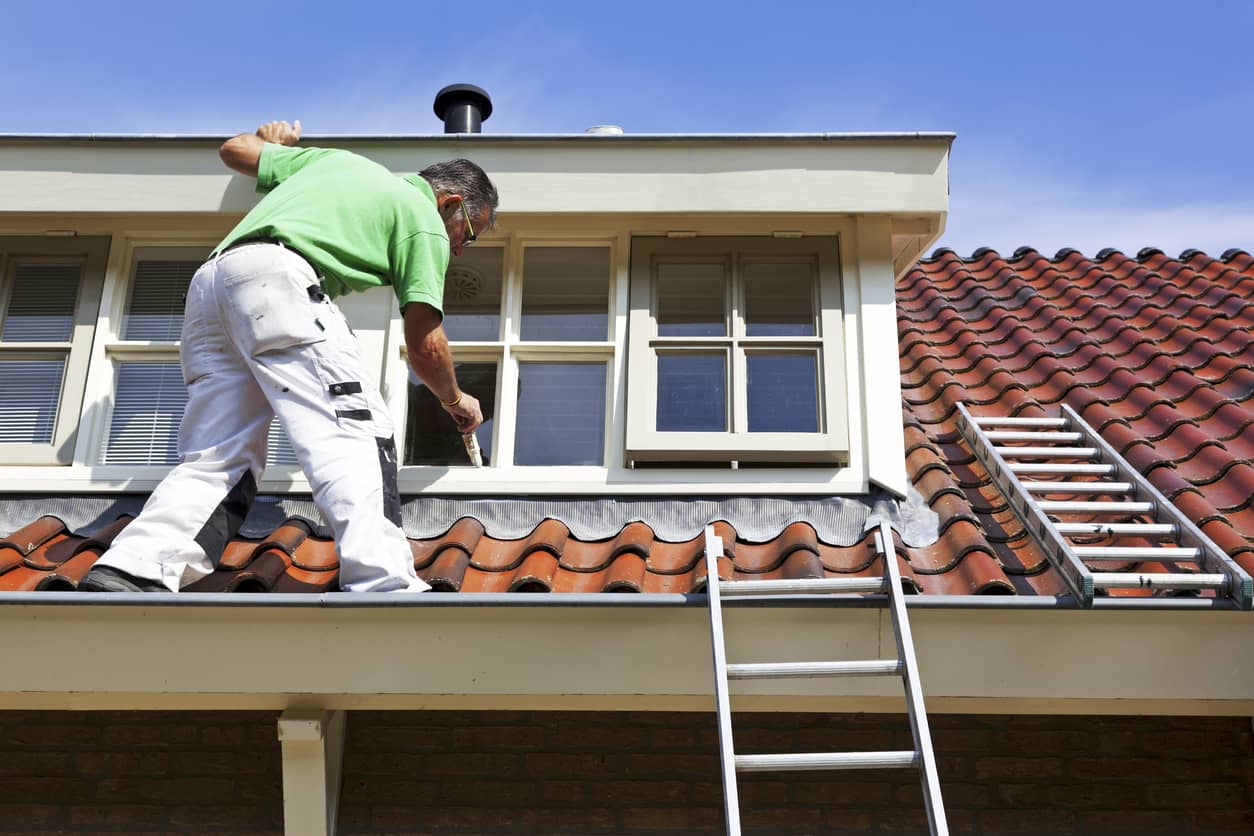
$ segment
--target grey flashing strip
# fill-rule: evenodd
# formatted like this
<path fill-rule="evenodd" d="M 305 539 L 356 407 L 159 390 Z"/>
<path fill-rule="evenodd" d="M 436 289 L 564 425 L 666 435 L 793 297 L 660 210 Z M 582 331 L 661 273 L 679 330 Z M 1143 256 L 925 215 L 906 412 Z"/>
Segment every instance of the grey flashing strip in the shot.
<path fill-rule="evenodd" d="M 176 607 L 226 607 L 377 608 L 410 607 L 638 607 L 642 608 L 708 606 L 706 594 L 639 594 L 635 593 L 543 594 L 515 593 L 446 593 L 398 594 L 376 593 L 93 593 L 65 592 L 0 592 L 0 605 L 58 605 Z M 908 596 L 904 599 L 908 607 L 922 609 L 1049 609 L 1073 611 L 1102 610 L 1204 611 L 1240 609 L 1229 599 L 1177 598 L 1098 598 L 1090 608 L 1081 607 L 1069 596 Z M 881 608 L 883 596 L 839 595 L 811 595 L 781 599 L 777 596 L 728 599 L 724 607 L 822 607 Z"/>
<path fill-rule="evenodd" d="M 621 134 L 557 133 L 499 134 L 485 133 L 433 134 L 344 134 L 304 135 L 301 140 L 306 143 L 329 142 L 469 142 L 484 143 L 569 142 L 616 143 L 642 141 L 651 142 L 782 142 L 847 141 L 852 142 L 929 140 L 951 142 L 957 137 L 954 132 L 824 132 L 802 133 L 700 133 L 686 134 L 626 133 Z M 0 142 L 57 141 L 82 142 L 222 142 L 235 134 L 140 134 L 118 133 L 0 133 Z"/>

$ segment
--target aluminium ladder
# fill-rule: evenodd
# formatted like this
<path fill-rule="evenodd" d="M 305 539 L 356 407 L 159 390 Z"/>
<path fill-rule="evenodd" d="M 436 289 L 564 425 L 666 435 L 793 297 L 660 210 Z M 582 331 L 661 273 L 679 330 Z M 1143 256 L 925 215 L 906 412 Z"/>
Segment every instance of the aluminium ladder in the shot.
<path fill-rule="evenodd" d="M 882 521 L 876 533 L 876 552 L 883 557 L 886 572 L 880 577 L 832 578 L 793 580 L 719 581 L 717 560 L 723 555 L 723 544 L 711 525 L 705 528 L 707 583 L 715 673 L 715 690 L 727 832 L 729 836 L 741 836 L 736 773 L 918 767 L 931 835 L 947 836 L 948 832 L 909 622 L 907 616 L 900 573 L 889 525 Z M 728 681 L 732 679 L 808 678 L 850 676 L 894 676 L 902 676 L 915 749 L 902 751 L 736 755 L 734 751 Z M 776 599 L 825 593 L 884 593 L 892 615 L 898 659 L 821 662 L 792 662 L 727 664 L 721 598 L 747 596 Z"/>
<path fill-rule="evenodd" d="M 1062 403 L 1060 417 L 973 416 L 964 403 L 958 403 L 958 429 L 1022 523 L 1034 535 L 1079 602 L 1089 608 L 1097 591 L 1125 588 L 1190 592 L 1209 590 L 1247 610 L 1254 606 L 1254 580 L 1072 409 Z M 1159 562 L 1178 568 L 1191 565 L 1196 571 L 1149 572 L 1092 570 L 1084 561 Z M 1139 545 L 1078 545 L 1067 539 L 1086 537 L 1118 542 L 1119 538 L 1136 537 Z M 1058 478 L 1032 482 L 1041 476 Z M 1147 541 L 1166 545 L 1142 545 Z"/>

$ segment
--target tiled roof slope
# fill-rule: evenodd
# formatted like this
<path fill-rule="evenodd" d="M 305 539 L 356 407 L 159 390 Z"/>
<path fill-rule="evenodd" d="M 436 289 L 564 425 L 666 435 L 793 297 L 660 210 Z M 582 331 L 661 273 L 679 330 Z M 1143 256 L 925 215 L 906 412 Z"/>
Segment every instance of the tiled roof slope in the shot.
<path fill-rule="evenodd" d="M 1105 250 L 1092 259 L 1068 249 L 1051 258 L 1023 248 L 1008 259 L 986 249 L 965 260 L 943 249 L 902 278 L 897 288 L 907 468 L 914 485 L 940 517 L 940 538 L 927 548 L 895 544 L 904 576 L 922 594 L 1066 594 L 1061 578 L 1017 521 L 956 430 L 956 404 L 964 401 L 976 415 L 1057 415 L 1060 402 L 1075 409 L 1248 572 L 1254 569 L 1254 257 L 1231 250 L 1218 259 L 1190 250 L 1173 259 L 1151 249 L 1132 257 Z M 691 592 L 704 587 L 701 537 L 680 544 L 660 541 L 646 523 L 630 523 L 609 541 L 581 542 L 559 521 L 548 519 L 522 540 L 494 540 L 474 518 L 461 518 L 438 538 L 410 541 L 419 573 L 438 590 L 473 592 Z M 291 518 L 264 539 L 232 542 L 218 571 L 191 588 L 206 591 L 320 592 L 337 589 L 337 563 L 332 542 L 314 535 L 303 521 Z M 720 575 L 741 578 L 877 575 L 872 534 L 844 548 L 821 542 L 806 522 L 795 522 L 766 544 L 744 542 L 726 522 L 716 526 L 732 558 L 721 562 Z M 88 539 L 70 534 L 59 519 L 45 516 L 0 541 L 0 590 L 72 589 L 129 519 L 124 517 Z M 1138 571 L 1167 570 L 1141 564 Z"/>
<path fill-rule="evenodd" d="M 1061 402 L 1074 409 L 1247 572 L 1254 569 L 1254 257 L 1235 249 L 1216 259 L 1191 249 L 1172 259 L 1157 249 L 1143 249 L 1135 258 L 1107 249 L 1090 258 L 1067 248 L 1051 259 L 1027 247 L 1006 258 L 984 249 L 965 259 L 941 249 L 898 283 L 898 320 L 909 474 L 941 518 L 943 550 L 958 562 L 979 554 L 997 563 L 1017 591 L 1055 594 L 1065 590 L 957 432 L 957 403 L 964 401 L 975 415 L 1058 416 Z"/>

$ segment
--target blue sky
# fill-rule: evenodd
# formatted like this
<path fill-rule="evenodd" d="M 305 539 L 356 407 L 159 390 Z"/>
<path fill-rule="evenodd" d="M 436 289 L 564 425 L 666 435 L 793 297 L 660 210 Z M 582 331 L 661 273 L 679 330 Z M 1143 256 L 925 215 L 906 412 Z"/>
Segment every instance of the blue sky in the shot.
<path fill-rule="evenodd" d="M 1008 253 L 1025 243 L 1041 250 L 1160 247 L 1173 255 L 1190 246 L 1217 255 L 1231 246 L 1254 251 L 1254 3 L 1235 0 L 1180 2 L 854 2 L 726 3 L 640 0 L 624 4 L 453 2 L 280 3 L 124 2 L 113 4 L 44 0 L 5 11 L 6 45 L 0 52 L 0 132 L 237 133 L 272 118 L 301 118 L 307 134 L 440 132 L 430 104 L 436 89 L 456 81 L 487 88 L 496 106 L 485 132 L 580 132 L 593 124 L 614 123 L 631 132 L 954 131 L 949 227 L 941 243 L 966 254 L 983 245 Z"/>

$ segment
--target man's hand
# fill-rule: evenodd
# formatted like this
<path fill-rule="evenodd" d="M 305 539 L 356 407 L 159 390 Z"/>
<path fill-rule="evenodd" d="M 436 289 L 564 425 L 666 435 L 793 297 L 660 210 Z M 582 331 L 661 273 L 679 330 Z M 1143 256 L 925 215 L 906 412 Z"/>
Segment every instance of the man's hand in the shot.
<path fill-rule="evenodd" d="M 454 420 L 460 433 L 470 433 L 483 423 L 483 417 L 478 399 L 468 393 L 462 392 L 459 401 L 453 406 L 445 404 L 444 408 Z"/>
<path fill-rule="evenodd" d="M 291 124 L 285 121 L 271 121 L 260 126 L 256 131 L 256 135 L 266 142 L 271 142 L 287 146 L 294 146 L 299 140 L 301 132 L 301 124 L 298 119 Z"/>

